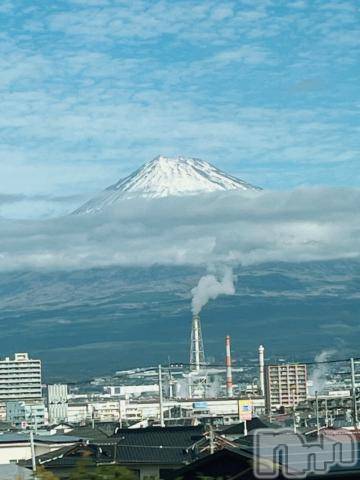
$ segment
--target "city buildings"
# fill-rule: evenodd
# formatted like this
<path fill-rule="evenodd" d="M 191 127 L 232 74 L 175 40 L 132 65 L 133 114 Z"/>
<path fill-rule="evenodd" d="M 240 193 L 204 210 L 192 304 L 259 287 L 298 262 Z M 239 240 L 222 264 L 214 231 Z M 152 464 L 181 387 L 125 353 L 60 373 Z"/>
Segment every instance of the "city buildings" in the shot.
<path fill-rule="evenodd" d="M 85 400 L 81 396 L 78 400 L 74 396 L 69 400 L 68 417 L 67 421 L 70 423 L 82 423 L 91 421 L 93 419 L 100 422 L 119 421 L 125 421 L 131 423 L 140 422 L 146 420 L 159 421 L 160 417 L 160 405 L 158 399 L 119 400 L 102 398 Z M 205 400 L 200 402 L 193 399 L 164 399 L 162 407 L 165 417 L 170 420 L 179 420 L 182 418 L 191 418 L 196 419 L 222 417 L 225 424 L 238 421 L 239 417 L 239 399 L 218 398 Z M 265 403 L 263 397 L 255 397 L 251 399 L 255 416 L 265 413 Z M 176 410 L 179 414 L 173 415 Z M 247 399 L 243 396 L 243 400 Z"/>
<path fill-rule="evenodd" d="M 274 411 L 283 408 L 295 407 L 301 402 L 307 400 L 307 372 L 306 365 L 296 364 L 283 364 L 279 365 L 267 365 L 265 372 L 265 389 L 266 405 L 267 411 Z"/>

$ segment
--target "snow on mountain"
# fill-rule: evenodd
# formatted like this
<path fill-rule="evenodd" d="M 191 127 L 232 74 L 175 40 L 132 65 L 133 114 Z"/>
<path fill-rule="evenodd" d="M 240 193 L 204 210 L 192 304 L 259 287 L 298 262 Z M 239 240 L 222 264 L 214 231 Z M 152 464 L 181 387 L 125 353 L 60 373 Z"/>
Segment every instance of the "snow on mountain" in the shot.
<path fill-rule="evenodd" d="M 174 158 L 159 156 L 147 163 L 130 175 L 108 188 L 74 212 L 75 214 L 93 213 L 115 204 L 120 200 L 140 197 L 145 198 L 155 198 L 190 195 L 220 191 L 236 190 L 249 191 L 256 191 L 260 189 L 222 171 L 205 161 L 199 159 L 179 157 Z"/>

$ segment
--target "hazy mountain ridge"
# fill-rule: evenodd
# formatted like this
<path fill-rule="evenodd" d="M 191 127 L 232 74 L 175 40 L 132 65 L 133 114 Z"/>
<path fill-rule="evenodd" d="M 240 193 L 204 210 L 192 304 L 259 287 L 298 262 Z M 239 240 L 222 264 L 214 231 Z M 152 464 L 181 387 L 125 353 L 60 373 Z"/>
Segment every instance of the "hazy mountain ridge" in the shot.
<path fill-rule="evenodd" d="M 191 317 L 190 304 L 190 291 L 204 272 L 200 267 L 160 267 L 148 268 L 108 268 L 86 271 L 39 273 L 13 273 L 0 275 L 0 320 L 3 327 L 0 339 L 0 347 L 4 355 L 20 350 L 28 351 L 43 359 L 47 378 L 86 377 L 127 367 L 153 364 L 159 361 L 166 361 L 169 355 L 175 360 L 187 361 Z M 233 336 L 234 354 L 242 356 L 246 352 L 253 352 L 261 341 L 272 351 L 287 354 L 298 353 L 300 359 L 307 355 L 313 356 L 320 347 L 328 345 L 350 351 L 357 346 L 358 316 L 360 299 L 352 296 L 359 290 L 360 282 L 359 266 L 357 262 L 340 261 L 296 264 L 273 264 L 237 269 L 236 296 L 222 297 L 207 306 L 202 313 L 204 336 L 207 353 L 223 358 L 223 336 L 229 333 Z"/>

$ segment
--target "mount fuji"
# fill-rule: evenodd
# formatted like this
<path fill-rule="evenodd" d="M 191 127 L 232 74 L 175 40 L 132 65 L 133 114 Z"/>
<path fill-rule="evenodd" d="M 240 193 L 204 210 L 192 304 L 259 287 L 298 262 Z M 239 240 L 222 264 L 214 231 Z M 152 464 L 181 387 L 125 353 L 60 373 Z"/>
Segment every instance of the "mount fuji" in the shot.
<path fill-rule="evenodd" d="M 181 196 L 222 191 L 236 190 L 247 191 L 257 191 L 261 189 L 233 176 L 229 175 L 207 162 L 199 159 L 180 157 L 167 157 L 159 155 L 125 178 L 112 185 L 75 211 L 74 214 L 95 213 L 124 199 L 139 198 L 160 198 L 172 196 Z"/>

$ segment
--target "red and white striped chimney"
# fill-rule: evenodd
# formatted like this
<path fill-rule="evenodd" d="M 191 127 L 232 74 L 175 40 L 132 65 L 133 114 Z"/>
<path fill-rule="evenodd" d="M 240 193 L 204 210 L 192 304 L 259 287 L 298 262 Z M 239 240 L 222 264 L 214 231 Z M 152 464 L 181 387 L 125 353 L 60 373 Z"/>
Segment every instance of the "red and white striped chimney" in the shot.
<path fill-rule="evenodd" d="M 232 397 L 233 395 L 233 389 L 232 372 L 231 351 L 231 344 L 230 335 L 226 336 L 226 389 L 227 397 Z"/>

